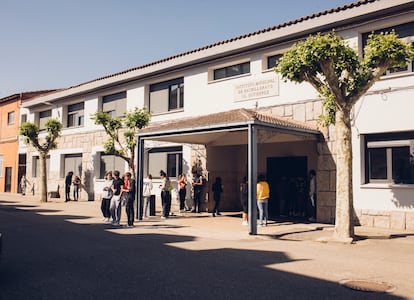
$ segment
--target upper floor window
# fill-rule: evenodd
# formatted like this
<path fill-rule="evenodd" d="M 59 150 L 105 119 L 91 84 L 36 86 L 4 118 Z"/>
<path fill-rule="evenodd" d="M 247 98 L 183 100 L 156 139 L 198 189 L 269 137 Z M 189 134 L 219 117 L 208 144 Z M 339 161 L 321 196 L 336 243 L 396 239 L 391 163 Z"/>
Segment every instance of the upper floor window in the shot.
<path fill-rule="evenodd" d="M 214 71 L 214 75 L 213 79 L 216 80 L 235 76 L 250 73 L 250 62 L 243 62 L 245 63 L 241 63 L 216 69 Z"/>
<path fill-rule="evenodd" d="M 155 114 L 159 113 L 163 113 L 174 110 L 181 109 L 184 107 L 184 78 L 182 77 L 176 79 L 154 84 L 150 85 L 150 89 L 149 106 L 151 113 Z"/>
<path fill-rule="evenodd" d="M 271 69 L 277 67 L 278 64 L 280 59 L 283 55 L 284 54 L 275 54 L 277 55 L 268 56 L 267 59 L 267 69 Z"/>
<path fill-rule="evenodd" d="M 385 32 L 390 32 L 395 31 L 399 38 L 403 39 L 409 42 L 414 48 L 414 22 L 407 23 L 398 25 L 373 31 L 374 32 L 367 32 L 362 34 L 362 44 L 364 48 L 366 46 L 368 37 L 371 33 L 378 34 L 382 32 L 387 33 Z M 414 72 L 414 61 L 412 61 L 405 66 L 406 67 L 392 68 L 388 69 L 384 75 L 398 74 L 405 73 L 409 73 Z"/>
<path fill-rule="evenodd" d="M 84 102 L 79 103 L 73 104 L 68 106 L 67 125 L 67 127 L 72 127 L 83 126 L 84 124 Z"/>
<path fill-rule="evenodd" d="M 49 118 L 51 118 L 52 112 L 51 110 L 45 110 L 47 111 L 43 111 L 39 112 L 38 116 L 39 116 L 38 124 L 39 130 L 45 130 L 46 128 L 46 123 Z"/>
<path fill-rule="evenodd" d="M 366 182 L 372 183 L 379 182 L 398 184 L 414 184 L 414 139 L 414 133 L 402 133 L 398 134 L 393 134 L 371 135 L 366 136 L 366 146 L 365 150 L 366 154 Z"/>
<path fill-rule="evenodd" d="M 102 110 L 103 112 L 107 112 L 111 117 L 122 117 L 126 111 L 126 95 L 127 97 L 126 91 L 108 95 L 102 97 Z"/>
<path fill-rule="evenodd" d="M 15 120 L 15 112 L 13 111 L 8 113 L 7 124 L 10 125 L 14 124 Z"/>
<path fill-rule="evenodd" d="M 21 117 L 21 123 L 27 122 L 27 114 L 22 114 Z"/>

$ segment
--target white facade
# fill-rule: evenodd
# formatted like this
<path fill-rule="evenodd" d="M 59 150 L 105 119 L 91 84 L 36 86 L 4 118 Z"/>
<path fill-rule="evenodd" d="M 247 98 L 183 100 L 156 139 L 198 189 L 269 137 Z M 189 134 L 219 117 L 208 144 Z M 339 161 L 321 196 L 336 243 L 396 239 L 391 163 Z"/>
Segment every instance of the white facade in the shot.
<path fill-rule="evenodd" d="M 255 109 L 316 126 L 318 117 L 322 112 L 320 100 L 314 89 L 307 83 L 299 85 L 289 82 L 283 82 L 268 64 L 268 58 L 286 51 L 294 42 L 319 31 L 328 32 L 333 29 L 347 40 L 351 46 L 362 51 L 363 33 L 404 24 L 413 32 L 414 20 L 414 1 L 402 0 L 388 1 L 387 0 L 365 1 L 302 19 L 195 50 L 157 62 L 92 81 L 32 100 L 23 105 L 30 110 L 28 121 L 39 122 L 39 112 L 52 109 L 52 116 L 62 120 L 64 127 L 58 149 L 50 152 L 49 180 L 63 184 L 66 154 L 81 154 L 84 188 L 81 199 L 98 200 L 102 184 L 100 158 L 105 138 L 102 128 L 94 124 L 89 116 L 102 108 L 105 96 L 125 92 L 125 111 L 138 107 L 155 107 L 154 99 L 162 99 L 167 87 L 184 85 L 184 105 L 168 109 L 168 103 L 157 104 L 157 109 L 162 113 L 153 113 L 151 123 L 167 122 L 243 108 Z M 400 143 L 409 143 L 414 132 L 412 117 L 414 92 L 414 71 L 411 64 L 408 71 L 385 76 L 359 101 L 354 110 L 353 146 L 354 186 L 354 207 L 360 222 L 368 225 L 414 229 L 414 183 L 397 183 L 384 180 L 370 180 L 368 171 L 366 138 L 372 139 L 374 134 L 385 134 L 392 139 L 392 133 L 403 132 Z M 273 143 L 261 150 L 265 158 L 259 162 L 258 172 L 267 172 L 266 158 L 287 157 L 307 157 L 307 170 L 316 169 L 318 176 L 318 220 L 322 222 L 333 222 L 335 202 L 335 155 L 333 129 L 320 128 L 324 141 L 290 141 Z M 238 181 L 243 177 L 245 150 L 241 145 L 227 148 L 206 147 L 215 158 L 213 163 L 210 159 L 208 172 L 212 177 L 219 175 L 226 177 L 224 185 L 231 187 L 227 191 L 237 199 Z M 175 153 L 180 146 L 183 162 L 182 171 L 188 174 L 194 161 L 199 158 L 207 161 L 212 157 L 203 152 L 197 153 L 197 147 L 185 144 L 155 142 L 147 148 L 170 148 Z M 82 125 L 67 127 L 70 104 L 84 103 Z M 219 79 L 213 78 L 216 71 L 236 66 L 243 68 L 247 63 L 250 68 L 248 72 Z M 28 176 L 34 168 L 32 164 L 36 153 L 28 151 Z M 369 147 L 381 148 L 381 144 L 372 140 Z M 228 206 L 230 210 L 237 200 L 233 199 Z M 146 162 L 151 159 L 147 151 Z M 226 159 L 217 159 L 224 154 Z M 177 103 L 182 100 L 179 95 Z M 145 172 L 152 168 L 147 166 Z M 414 42 L 414 34 L 410 38 Z"/>

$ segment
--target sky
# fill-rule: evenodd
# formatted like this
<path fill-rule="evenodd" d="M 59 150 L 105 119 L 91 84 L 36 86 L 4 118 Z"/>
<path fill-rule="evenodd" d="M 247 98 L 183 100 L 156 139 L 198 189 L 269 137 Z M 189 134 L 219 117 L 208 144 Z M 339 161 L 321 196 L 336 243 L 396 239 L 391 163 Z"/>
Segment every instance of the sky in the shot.
<path fill-rule="evenodd" d="M 355 0 L 204 0 L 0 0 L 0 99 L 16 93 L 51 89 L 66 88 L 152 62 L 224 40 L 260 30 L 321 11 L 357 1 Z"/>

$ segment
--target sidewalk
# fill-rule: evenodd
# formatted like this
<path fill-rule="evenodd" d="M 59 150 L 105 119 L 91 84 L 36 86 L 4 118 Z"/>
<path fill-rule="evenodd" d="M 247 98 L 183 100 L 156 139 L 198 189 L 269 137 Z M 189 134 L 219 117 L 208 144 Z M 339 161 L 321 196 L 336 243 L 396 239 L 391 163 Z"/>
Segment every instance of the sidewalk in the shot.
<path fill-rule="evenodd" d="M 293 221 L 288 219 L 270 220 L 267 227 L 258 227 L 257 231 L 257 235 L 249 235 L 248 230 L 248 226 L 241 225 L 241 214 L 236 212 L 225 212 L 220 216 L 214 217 L 209 213 L 185 213 L 173 212 L 174 215 L 165 220 L 160 218 L 160 212 L 157 212 L 157 216 L 152 216 L 146 219 L 139 221 L 135 220 L 135 227 L 126 229 L 132 232 L 140 231 L 140 227 L 149 228 L 153 227 L 162 230 L 174 231 L 183 235 L 187 234 L 202 237 L 217 239 L 231 240 L 250 239 L 272 239 L 298 241 L 320 241 L 327 242 L 324 238 L 333 236 L 334 225 L 330 224 L 316 223 L 310 223 L 302 221 Z M 41 203 L 36 196 L 27 195 L 23 196 L 19 194 L 9 193 L 0 193 L 0 200 L 8 200 L 13 202 L 13 204 L 37 207 L 54 210 L 65 211 L 65 214 L 72 214 L 76 216 L 82 216 L 89 217 L 88 222 L 95 223 L 103 223 L 101 214 L 99 201 L 89 201 L 71 202 L 65 203 L 64 200 L 52 198 L 46 203 Z M 362 243 L 368 240 L 389 239 L 400 237 L 414 238 L 414 231 L 367 227 L 365 226 L 355 226 L 355 232 L 356 238 L 353 243 Z M 126 216 L 123 208 L 121 221 L 121 225 L 125 225 L 126 221 Z"/>

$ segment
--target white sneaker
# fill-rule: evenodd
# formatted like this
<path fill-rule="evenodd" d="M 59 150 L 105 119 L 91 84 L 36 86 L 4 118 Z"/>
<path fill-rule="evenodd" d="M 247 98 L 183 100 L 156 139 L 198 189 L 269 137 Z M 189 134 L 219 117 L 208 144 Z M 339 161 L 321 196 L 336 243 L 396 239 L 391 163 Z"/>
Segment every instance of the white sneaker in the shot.
<path fill-rule="evenodd" d="M 242 224 L 243 225 L 248 225 L 248 222 L 247 221 L 243 221 Z"/>

